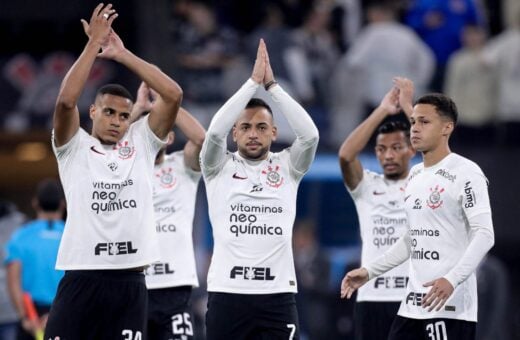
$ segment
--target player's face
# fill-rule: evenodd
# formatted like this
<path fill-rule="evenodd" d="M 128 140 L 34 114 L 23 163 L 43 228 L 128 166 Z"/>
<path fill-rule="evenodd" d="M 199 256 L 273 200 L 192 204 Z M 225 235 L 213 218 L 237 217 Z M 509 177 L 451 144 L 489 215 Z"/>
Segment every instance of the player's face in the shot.
<path fill-rule="evenodd" d="M 92 135 L 100 140 L 103 144 L 115 144 L 121 139 L 126 132 L 130 124 L 130 113 L 132 109 L 132 102 L 126 98 L 109 94 L 104 94 L 96 98 L 96 102 L 90 107 L 90 116 L 93 122 L 92 129 Z"/>
<path fill-rule="evenodd" d="M 453 129 L 453 122 L 437 113 L 435 106 L 428 104 L 417 104 L 414 108 L 410 121 L 411 125 L 411 143 L 414 149 L 420 152 L 427 152 L 435 150 L 442 142 L 444 137 L 448 138 Z"/>
<path fill-rule="evenodd" d="M 247 159 L 258 160 L 265 158 L 270 149 L 272 141 L 276 140 L 277 130 L 274 124 L 272 116 L 266 108 L 262 107 L 252 107 L 244 110 L 239 118 L 236 122 L 233 128 L 233 140 L 237 143 L 237 147 L 240 155 Z"/>
<path fill-rule="evenodd" d="M 408 173 L 409 163 L 415 152 L 408 142 L 405 133 L 401 131 L 396 131 L 390 133 L 380 134 L 377 136 L 376 143 L 375 152 L 383 171 L 385 177 L 391 179 L 400 179 L 406 177 L 407 173 Z"/>

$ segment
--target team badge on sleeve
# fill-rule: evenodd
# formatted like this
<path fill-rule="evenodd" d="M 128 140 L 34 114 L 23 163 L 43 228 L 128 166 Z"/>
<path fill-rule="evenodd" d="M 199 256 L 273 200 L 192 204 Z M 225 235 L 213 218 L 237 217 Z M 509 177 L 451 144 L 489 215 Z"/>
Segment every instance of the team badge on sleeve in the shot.
<path fill-rule="evenodd" d="M 439 188 L 438 184 L 437 186 L 436 184 L 435 188 L 430 188 L 431 193 L 429 197 L 426 202 L 428 207 L 432 209 L 436 209 L 440 207 L 443 203 L 443 201 L 441 198 L 441 194 L 444 192 L 444 188 Z"/>
<path fill-rule="evenodd" d="M 275 167 L 269 166 L 265 169 L 262 172 L 262 174 L 266 175 L 266 184 L 271 187 L 276 188 L 280 187 L 283 183 L 284 182 L 284 178 L 278 172 L 280 168 L 277 164 Z"/>

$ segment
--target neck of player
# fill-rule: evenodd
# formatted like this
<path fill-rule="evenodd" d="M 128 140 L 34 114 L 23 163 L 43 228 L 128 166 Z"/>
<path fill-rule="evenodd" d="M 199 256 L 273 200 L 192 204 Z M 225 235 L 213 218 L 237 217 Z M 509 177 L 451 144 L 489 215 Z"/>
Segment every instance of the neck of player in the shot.
<path fill-rule="evenodd" d="M 443 143 L 436 148 L 431 150 L 425 151 L 422 152 L 424 165 L 426 167 L 430 167 L 435 165 L 441 161 L 447 156 L 451 153 L 451 151 L 448 144 L 447 143 Z"/>

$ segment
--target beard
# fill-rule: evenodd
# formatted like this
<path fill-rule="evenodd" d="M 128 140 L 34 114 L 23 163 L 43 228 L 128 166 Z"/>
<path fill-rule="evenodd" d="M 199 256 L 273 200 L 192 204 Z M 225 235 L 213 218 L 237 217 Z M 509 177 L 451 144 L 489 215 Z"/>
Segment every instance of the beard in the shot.
<path fill-rule="evenodd" d="M 384 173 L 385 178 L 392 180 L 397 180 L 401 178 L 404 173 L 403 171 L 396 171 L 394 172 L 388 173 Z"/>
<path fill-rule="evenodd" d="M 266 155 L 269 151 L 269 146 L 263 146 L 254 151 L 249 150 L 247 147 L 238 147 L 238 150 L 241 156 L 247 159 L 252 160 L 259 160 L 264 159 Z"/>

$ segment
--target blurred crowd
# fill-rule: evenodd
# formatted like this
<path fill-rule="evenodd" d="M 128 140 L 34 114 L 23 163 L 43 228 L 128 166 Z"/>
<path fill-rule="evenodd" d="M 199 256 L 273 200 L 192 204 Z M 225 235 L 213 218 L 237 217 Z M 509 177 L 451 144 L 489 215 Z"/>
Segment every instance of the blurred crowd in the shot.
<path fill-rule="evenodd" d="M 278 80 L 311 113 L 321 132 L 323 148 L 336 149 L 344 138 L 371 110 L 387 90 L 393 76 L 400 75 L 415 81 L 417 96 L 430 91 L 443 92 L 453 97 L 460 110 L 460 131 L 456 143 L 484 142 L 503 145 L 520 144 L 520 65 L 517 61 L 520 54 L 520 2 L 512 0 L 498 2 L 481 0 L 419 0 L 410 1 L 368 0 L 270 0 L 253 3 L 230 0 L 217 2 L 198 0 L 168 1 L 165 33 L 167 43 L 155 48 L 169 58 L 167 65 L 160 65 L 180 83 L 184 91 L 183 105 L 193 111 L 206 127 L 214 113 L 248 76 L 259 38 L 264 38 L 270 50 Z M 60 81 L 74 59 L 70 52 L 55 51 L 38 59 L 24 52 L 12 56 L 3 66 L 3 77 L 18 92 L 18 98 L 9 112 L 3 112 L 0 122 L 6 130 L 19 131 L 48 126 Z M 88 124 L 88 107 L 94 90 L 99 84 L 117 79 L 117 72 L 110 63 L 99 62 L 87 85 L 87 93 L 80 104 L 80 110 L 84 115 L 84 123 Z M 291 131 L 282 127 L 281 141 Z"/>

